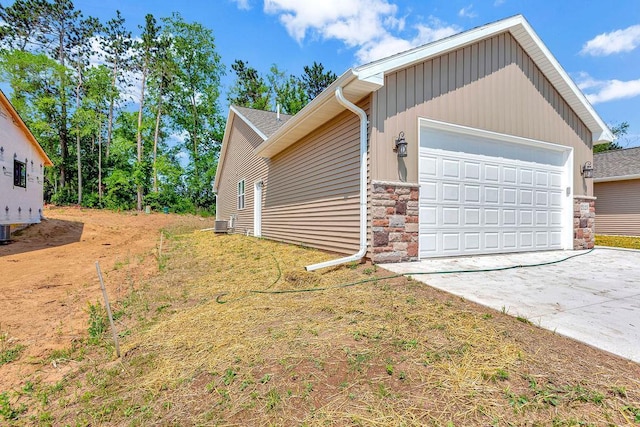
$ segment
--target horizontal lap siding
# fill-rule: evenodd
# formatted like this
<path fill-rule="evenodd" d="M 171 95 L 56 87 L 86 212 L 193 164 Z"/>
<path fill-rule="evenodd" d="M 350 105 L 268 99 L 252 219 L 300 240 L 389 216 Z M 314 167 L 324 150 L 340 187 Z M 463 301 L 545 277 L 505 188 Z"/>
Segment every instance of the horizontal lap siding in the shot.
<path fill-rule="evenodd" d="M 403 130 L 409 145 L 409 156 L 406 162 L 406 181 L 417 182 L 418 134 L 418 117 L 426 118 L 574 147 L 574 163 L 581 164 L 591 159 L 591 135 L 587 128 L 510 34 L 505 33 L 384 76 L 386 84 L 374 94 L 374 121 L 372 137 L 374 162 L 372 166 L 373 180 L 396 180 L 401 177 L 402 168 L 393 157 L 390 148 L 393 137 Z M 575 194 L 591 194 L 592 189 L 585 187 L 578 170 L 574 170 Z"/>
<path fill-rule="evenodd" d="M 237 221 L 234 232 L 245 233 L 248 229 L 252 234 L 254 226 L 253 220 L 254 194 L 254 183 L 267 177 L 267 163 L 265 159 L 255 156 L 253 151 L 263 140 L 242 120 L 234 116 L 232 129 L 228 141 L 226 156 L 220 176 L 221 181 L 218 185 L 217 210 L 217 218 L 221 220 L 229 220 L 232 215 L 237 215 Z M 237 210 L 237 182 L 245 178 L 245 209 Z"/>
<path fill-rule="evenodd" d="M 606 182 L 594 184 L 594 193 L 597 198 L 596 203 L 596 210 L 597 214 L 596 229 L 596 234 L 636 235 L 640 235 L 640 180 L 626 180 L 624 181 Z"/>
<path fill-rule="evenodd" d="M 359 236 L 359 118 L 352 112 L 346 111 L 297 143 L 270 159 L 269 176 L 265 186 L 262 232 L 264 237 L 341 253 L 351 253 L 358 250 Z M 368 109 L 367 101 L 361 108 Z"/>

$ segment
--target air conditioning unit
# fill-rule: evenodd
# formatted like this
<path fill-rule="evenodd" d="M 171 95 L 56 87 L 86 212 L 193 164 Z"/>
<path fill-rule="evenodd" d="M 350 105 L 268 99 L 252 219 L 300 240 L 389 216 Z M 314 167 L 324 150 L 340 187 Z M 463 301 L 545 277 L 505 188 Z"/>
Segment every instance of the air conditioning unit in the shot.
<path fill-rule="evenodd" d="M 11 236 L 11 226 L 9 225 L 0 225 L 0 244 L 5 244 L 10 242 Z"/>
<path fill-rule="evenodd" d="M 227 233 L 228 231 L 228 221 L 222 220 L 217 220 L 215 221 L 214 232 L 217 233 Z"/>

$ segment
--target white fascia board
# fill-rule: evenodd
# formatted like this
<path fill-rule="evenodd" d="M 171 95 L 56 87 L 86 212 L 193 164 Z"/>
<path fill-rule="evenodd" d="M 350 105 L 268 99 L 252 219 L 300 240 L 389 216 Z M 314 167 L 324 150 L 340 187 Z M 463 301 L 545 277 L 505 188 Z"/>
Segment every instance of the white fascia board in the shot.
<path fill-rule="evenodd" d="M 524 38 L 529 38 L 534 44 L 534 48 L 538 50 L 542 55 L 543 64 L 538 64 L 553 82 L 554 72 L 571 93 L 563 95 L 573 96 L 575 99 L 567 99 L 568 102 L 584 122 L 592 133 L 592 143 L 613 142 L 614 136 L 607 126 L 584 95 L 546 46 L 525 18 L 519 15 L 520 19 L 520 25 L 527 31 L 521 36 L 514 35 L 519 42 Z"/>
<path fill-rule="evenodd" d="M 213 191 L 217 193 L 218 188 L 219 176 L 223 167 L 230 136 L 234 116 L 236 116 L 245 122 L 263 141 L 267 139 L 267 136 L 262 132 L 233 106 L 230 106 L 228 117 L 226 123 L 220 154 L 213 185 Z"/>
<path fill-rule="evenodd" d="M 382 75 L 389 72 L 406 67 L 414 63 L 420 62 L 425 60 L 459 48 L 464 45 L 469 44 L 506 31 L 524 21 L 523 15 L 516 15 L 516 16 L 454 35 L 448 37 L 408 51 L 400 53 L 390 57 L 357 67 L 354 70 L 360 80 L 367 80 L 373 76 Z"/>
<path fill-rule="evenodd" d="M 219 178 L 223 167 L 227 149 L 229 137 L 234 116 L 237 112 L 236 108 L 231 107 L 229 111 L 225 127 L 225 129 L 219 157 L 213 184 L 212 183 L 213 192 L 217 194 L 218 188 Z"/>
<path fill-rule="evenodd" d="M 460 33 L 399 54 L 364 65 L 356 67 L 354 71 L 360 80 L 383 80 L 385 74 L 457 49 L 504 32 L 509 31 L 531 57 L 546 76 L 559 91 L 592 133 L 592 143 L 599 143 L 613 141 L 613 135 L 607 126 L 595 111 L 582 92 L 569 76 L 542 41 L 525 18 L 521 14 L 512 17 Z"/>
<path fill-rule="evenodd" d="M 599 182 L 607 182 L 622 181 L 640 179 L 640 174 L 634 174 L 630 175 L 618 176 L 610 177 L 606 177 L 594 178 L 594 182 L 598 183 Z"/>

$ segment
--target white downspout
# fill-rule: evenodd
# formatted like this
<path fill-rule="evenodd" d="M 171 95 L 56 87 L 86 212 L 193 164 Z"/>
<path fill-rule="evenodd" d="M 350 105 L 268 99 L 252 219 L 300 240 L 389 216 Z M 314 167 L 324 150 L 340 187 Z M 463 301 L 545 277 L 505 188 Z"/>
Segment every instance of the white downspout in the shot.
<path fill-rule="evenodd" d="M 342 92 L 342 87 L 338 87 L 335 92 L 335 96 L 339 103 L 356 114 L 360 116 L 360 216 L 360 238 L 359 251 L 353 255 L 320 263 L 311 265 L 305 267 L 306 271 L 311 271 L 340 264 L 359 260 L 365 256 L 367 251 L 367 146 L 368 122 L 366 112 L 345 98 Z"/>

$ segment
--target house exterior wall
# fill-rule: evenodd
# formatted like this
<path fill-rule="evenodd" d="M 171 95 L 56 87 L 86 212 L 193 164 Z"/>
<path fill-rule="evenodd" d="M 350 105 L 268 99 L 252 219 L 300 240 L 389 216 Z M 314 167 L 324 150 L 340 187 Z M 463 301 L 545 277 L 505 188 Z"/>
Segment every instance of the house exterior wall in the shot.
<path fill-rule="evenodd" d="M 41 219 L 43 204 L 43 190 L 45 161 L 32 143 L 14 121 L 11 114 L 0 104 L 0 225 L 38 223 Z M 14 185 L 14 159 L 24 163 L 26 167 L 26 186 L 24 187 Z"/>
<path fill-rule="evenodd" d="M 594 184 L 594 192 L 597 199 L 597 208 L 598 218 L 596 230 L 597 234 L 630 235 L 640 236 L 640 179 L 606 182 L 599 182 Z"/>
<path fill-rule="evenodd" d="M 373 181 L 402 181 L 412 183 L 418 183 L 418 117 L 426 118 L 574 147 L 574 165 L 580 165 L 592 160 L 591 135 L 588 129 L 543 75 L 532 60 L 510 34 L 505 33 L 384 76 L 386 84 L 373 95 L 371 148 Z M 574 194 L 593 196 L 592 180 L 583 180 L 578 167 L 573 167 Z M 393 142 L 401 130 L 405 133 L 408 144 L 408 158 L 398 160 L 392 151 Z"/>
<path fill-rule="evenodd" d="M 350 111 L 346 111 L 337 117 L 269 160 L 269 176 L 265 181 L 263 211 L 262 233 L 264 237 L 341 253 L 355 253 L 359 246 L 359 118 Z M 369 98 L 357 104 L 366 111 L 369 111 Z"/>
<path fill-rule="evenodd" d="M 216 218 L 220 220 L 229 220 L 233 214 L 237 219 L 233 231 L 239 233 L 252 232 L 254 226 L 253 217 L 254 195 L 254 183 L 267 177 L 267 161 L 254 155 L 253 150 L 264 141 L 242 120 L 234 116 L 231 132 L 228 141 L 229 147 L 227 147 L 226 156 L 218 185 Z M 245 209 L 237 209 L 237 184 L 241 179 L 245 179 Z"/>

